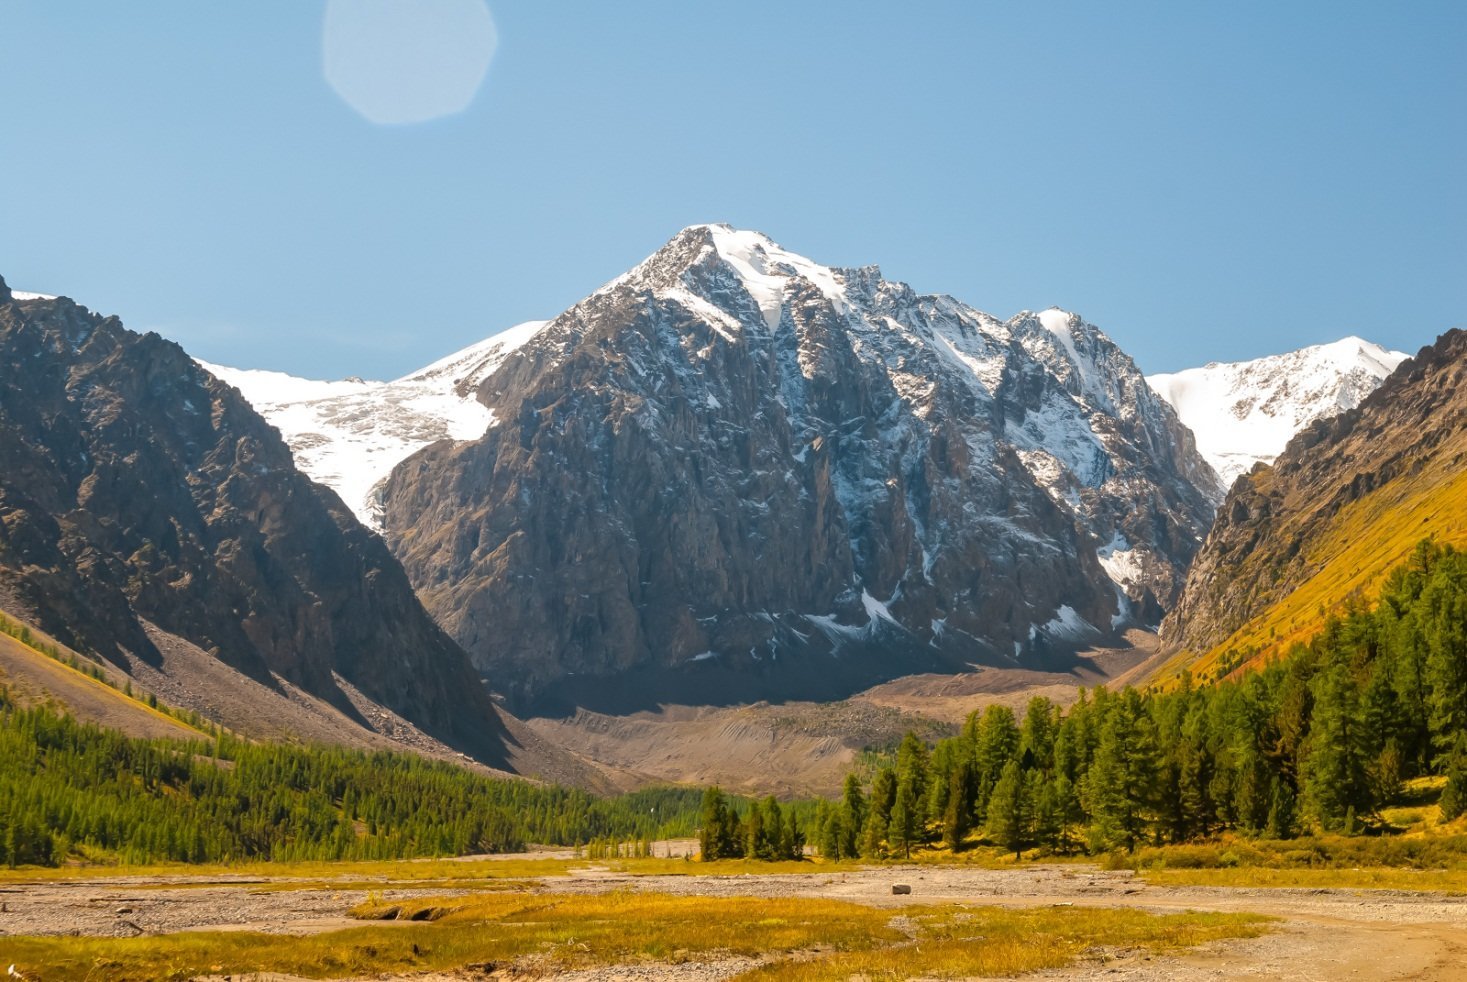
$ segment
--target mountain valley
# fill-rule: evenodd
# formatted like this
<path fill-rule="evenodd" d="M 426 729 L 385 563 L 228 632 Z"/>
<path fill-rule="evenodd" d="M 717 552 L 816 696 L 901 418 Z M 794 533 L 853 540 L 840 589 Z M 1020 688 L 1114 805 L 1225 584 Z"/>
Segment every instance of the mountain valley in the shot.
<path fill-rule="evenodd" d="M 1065 704 L 1077 685 L 1136 681 L 1170 655 L 1151 632 L 1172 608 L 1224 491 L 1223 478 L 1272 459 L 1281 438 L 1361 401 L 1402 357 L 1355 338 L 1286 355 L 1147 378 L 1103 333 L 1077 316 L 1054 309 L 1001 321 L 948 297 L 921 296 L 875 270 L 824 268 L 757 233 L 694 225 L 644 262 L 554 319 L 511 328 L 393 382 L 323 382 L 207 364 L 188 393 L 151 383 L 164 412 L 138 425 L 171 427 L 210 404 L 215 445 L 247 405 L 213 393 L 211 376 L 235 388 L 284 438 L 296 465 L 348 503 L 363 531 L 329 491 L 316 490 L 335 528 L 400 558 L 417 595 L 524 722 L 461 681 L 449 686 L 456 708 L 424 711 L 419 674 L 377 691 L 339 671 L 265 665 L 149 619 L 147 576 L 135 574 L 105 628 L 60 613 L 34 573 L 11 573 L 2 606 L 82 651 L 100 652 L 144 690 L 245 732 L 469 755 L 494 766 L 606 789 L 667 781 L 828 794 L 865 747 L 890 746 L 906 728 L 942 733 L 972 709 L 1046 694 Z M 86 361 L 99 319 L 65 300 L 17 292 L 16 314 L 55 321 L 54 355 Z M 495 737 L 441 741 L 434 732 L 481 726 Z M 257 474 L 286 468 L 276 449 Z M 189 431 L 184 458 L 204 441 Z"/>

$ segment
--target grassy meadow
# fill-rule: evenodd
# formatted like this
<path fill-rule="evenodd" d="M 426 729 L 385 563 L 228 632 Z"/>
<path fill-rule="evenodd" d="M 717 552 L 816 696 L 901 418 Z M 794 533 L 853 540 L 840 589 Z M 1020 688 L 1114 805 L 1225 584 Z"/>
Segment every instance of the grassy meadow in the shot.
<path fill-rule="evenodd" d="M 237 932 L 193 932 L 124 939 L 62 937 L 5 939 L 6 956 L 30 979 L 154 980 L 275 971 L 315 979 L 478 968 L 514 963 L 534 973 L 620 964 L 661 963 L 742 957 L 758 960 L 740 979 L 804 980 L 1008 975 L 1063 965 L 1080 956 L 1100 957 L 1119 948 L 1161 952 L 1221 939 L 1254 936 L 1267 928 L 1267 918 L 1243 914 L 1192 913 L 1153 915 L 1138 911 L 1063 907 L 1028 910 L 915 905 L 893 910 L 823 899 L 666 896 L 654 893 L 618 892 L 592 895 L 488 893 L 396 903 L 369 900 L 353 913 L 369 922 L 360 927 L 302 936 Z"/>

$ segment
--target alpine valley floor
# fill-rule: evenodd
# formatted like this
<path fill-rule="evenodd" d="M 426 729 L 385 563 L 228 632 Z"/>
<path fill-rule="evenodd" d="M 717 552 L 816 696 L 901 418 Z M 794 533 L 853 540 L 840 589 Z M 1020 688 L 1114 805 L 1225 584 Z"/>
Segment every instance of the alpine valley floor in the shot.
<path fill-rule="evenodd" d="M 688 980 L 879 977 L 984 978 L 1038 969 L 1037 978 L 1181 979 L 1467 979 L 1467 898 L 1458 893 L 1353 889 L 1349 871 L 1339 871 L 1338 886 L 1287 889 L 1214 887 L 1152 882 L 1143 875 L 1077 863 L 787 864 L 772 868 L 740 863 L 697 864 L 675 859 L 590 861 L 556 850 L 526 856 L 394 863 L 241 867 L 233 871 L 192 869 L 12 871 L 0 887 L 0 958 L 27 979 L 246 978 Z M 658 854 L 679 856 L 694 847 L 690 843 L 659 843 Z M 893 884 L 910 884 L 910 896 L 893 896 Z"/>
<path fill-rule="evenodd" d="M 1133 628 L 1120 646 L 1091 648 L 1062 657 L 1051 670 L 985 667 L 954 674 L 927 673 L 892 679 L 832 702 L 797 700 L 719 705 L 693 698 L 650 699 L 634 685 L 602 684 L 565 708 L 528 714 L 519 726 L 548 746 L 558 747 L 602 771 L 605 783 L 626 789 L 656 783 L 717 784 L 743 795 L 832 796 L 865 750 L 894 748 L 908 730 L 929 741 L 954 733 L 971 712 L 1001 703 L 1019 712 L 1032 697 L 1045 696 L 1061 707 L 1071 704 L 1083 686 L 1131 684 L 1160 657 L 1156 635 Z"/>

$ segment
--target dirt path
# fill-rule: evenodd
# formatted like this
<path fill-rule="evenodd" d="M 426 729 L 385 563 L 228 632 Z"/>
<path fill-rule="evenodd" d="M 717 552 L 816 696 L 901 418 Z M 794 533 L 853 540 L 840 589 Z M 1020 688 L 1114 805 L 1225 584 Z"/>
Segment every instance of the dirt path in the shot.
<path fill-rule="evenodd" d="M 784 875 L 633 875 L 591 865 L 566 875 L 540 878 L 529 889 L 541 892 L 649 891 L 680 895 L 826 898 L 892 908 L 913 904 L 1132 907 L 1160 913 L 1184 910 L 1245 911 L 1281 917 L 1278 929 L 1259 938 L 1222 943 L 1176 956 L 1152 958 L 1136 952 L 1107 952 L 1071 968 L 1039 974 L 1043 979 L 1191 980 L 1246 979 L 1273 980 L 1467 980 L 1467 899 L 1435 894 L 1383 891 L 1149 886 L 1131 874 L 1081 865 L 1035 865 L 1012 869 L 898 866 L 843 872 Z M 6 934 L 71 934 L 126 936 L 206 929 L 233 929 L 283 933 L 309 933 L 359 925 L 346 912 L 367 897 L 363 889 L 333 889 L 330 883 L 237 877 L 118 879 L 5 886 L 0 893 L 0 950 Z M 650 977 L 699 982 L 725 978 L 750 967 L 742 960 L 582 971 L 568 977 L 580 982 L 622 982 Z M 373 892 L 390 899 L 461 892 L 399 882 Z M 891 887 L 898 882 L 912 886 L 911 896 L 892 896 Z"/>

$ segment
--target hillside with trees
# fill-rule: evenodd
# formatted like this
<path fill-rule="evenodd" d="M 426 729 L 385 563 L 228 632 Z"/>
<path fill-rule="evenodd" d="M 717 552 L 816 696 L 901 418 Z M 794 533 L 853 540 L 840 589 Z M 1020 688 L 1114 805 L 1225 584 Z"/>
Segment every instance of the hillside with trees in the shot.
<path fill-rule="evenodd" d="M 0 860 L 9 865 L 54 865 L 73 855 L 95 860 L 217 862 L 263 859 L 292 860 L 377 859 L 515 851 L 532 842 L 562 845 L 692 834 L 700 796 L 696 789 L 656 788 L 604 799 L 580 790 L 485 777 L 456 765 L 405 754 L 246 741 L 219 730 L 212 740 L 141 739 L 80 722 L 44 706 L 22 707 L 0 686 Z"/>
<path fill-rule="evenodd" d="M 825 857 L 905 857 L 915 845 L 941 842 L 956 851 L 975 834 L 1016 853 L 1034 846 L 1059 852 L 1133 850 L 1140 845 L 1187 842 L 1230 832 L 1284 840 L 1307 831 L 1352 833 L 1389 831 L 1380 809 L 1399 800 L 1408 779 L 1444 775 L 1440 804 L 1443 822 L 1467 812 L 1467 553 L 1423 540 L 1406 563 L 1390 573 L 1377 606 L 1330 618 L 1316 638 L 1261 669 L 1215 685 L 1198 686 L 1185 676 L 1171 691 L 1089 691 L 1064 713 L 1046 698 L 1034 698 L 1021 719 L 1004 705 L 973 713 L 959 735 L 929 748 L 909 734 L 892 764 L 879 770 L 867 788 L 852 774 L 839 801 L 821 804 L 810 836 Z"/>

